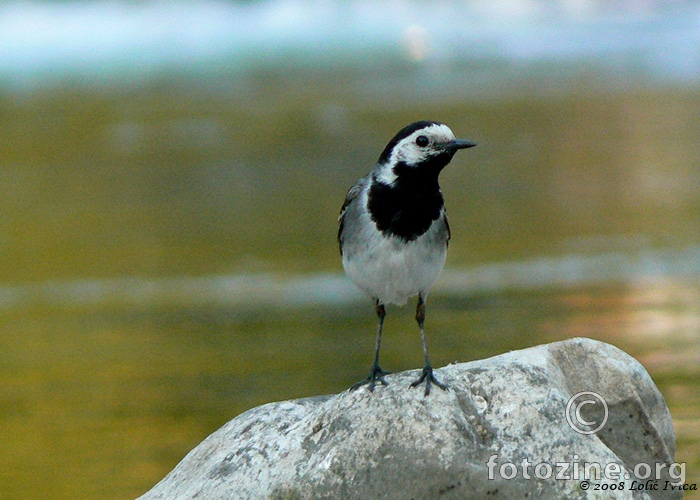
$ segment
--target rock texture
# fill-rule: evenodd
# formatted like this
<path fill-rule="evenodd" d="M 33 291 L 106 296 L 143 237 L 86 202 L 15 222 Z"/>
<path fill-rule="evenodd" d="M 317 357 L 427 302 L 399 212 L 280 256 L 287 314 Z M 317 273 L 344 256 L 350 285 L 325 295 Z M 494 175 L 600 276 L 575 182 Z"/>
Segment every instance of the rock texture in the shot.
<path fill-rule="evenodd" d="M 427 398 L 421 389 L 409 389 L 417 370 L 388 376 L 389 386 L 378 386 L 372 394 L 366 387 L 334 395 L 268 404 L 243 413 L 207 438 L 141 500 L 266 498 L 273 499 L 341 498 L 346 499 L 498 499 L 527 498 L 546 499 L 603 498 L 666 499 L 683 497 L 680 491 L 668 488 L 668 465 L 674 461 L 675 439 L 671 418 L 664 400 L 645 369 L 635 359 L 611 345 L 587 339 L 574 339 L 508 353 L 489 359 L 447 366 L 436 371 L 438 378 L 450 385 L 448 392 L 435 388 Z M 581 391 L 593 391 L 605 399 L 609 412 L 605 426 L 595 434 L 582 434 L 573 430 L 566 417 L 567 401 Z M 595 462 L 613 473 L 619 465 L 620 478 L 605 477 L 585 483 L 584 466 Z M 649 470 L 636 464 L 648 464 L 654 480 L 658 464 L 665 464 L 656 490 L 645 480 L 633 483 L 635 469 L 643 477 Z M 586 421 L 600 420 L 602 405 L 582 405 L 578 415 Z"/>

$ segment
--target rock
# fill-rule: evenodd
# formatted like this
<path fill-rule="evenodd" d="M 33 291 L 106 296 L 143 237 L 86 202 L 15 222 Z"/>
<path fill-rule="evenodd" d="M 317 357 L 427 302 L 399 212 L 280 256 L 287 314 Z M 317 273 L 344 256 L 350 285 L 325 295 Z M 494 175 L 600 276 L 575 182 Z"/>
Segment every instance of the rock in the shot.
<path fill-rule="evenodd" d="M 675 436 L 667 404 L 641 363 L 610 344 L 587 339 L 574 339 L 512 352 L 484 360 L 452 365 L 436 370 L 438 378 L 449 385 L 447 392 L 435 387 L 429 396 L 408 386 L 419 374 L 416 370 L 387 376 L 389 386 L 378 386 L 372 394 L 366 387 L 333 395 L 267 404 L 243 413 L 215 432 L 185 457 L 179 465 L 140 500 L 264 498 L 275 499 L 341 498 L 346 499 L 498 499 L 524 498 L 549 499 L 577 498 L 682 499 L 682 493 L 668 484 L 679 481 L 680 466 L 671 467 L 675 451 Z M 581 434 L 567 421 L 567 404 L 574 394 L 586 391 L 598 393 L 608 405 L 608 419 L 597 433 Z M 569 405 L 569 420 L 588 433 L 604 418 L 603 403 L 577 405 Z M 585 482 L 585 465 L 598 464 L 605 477 Z M 655 478 L 659 466 L 659 481 L 646 482 Z"/>

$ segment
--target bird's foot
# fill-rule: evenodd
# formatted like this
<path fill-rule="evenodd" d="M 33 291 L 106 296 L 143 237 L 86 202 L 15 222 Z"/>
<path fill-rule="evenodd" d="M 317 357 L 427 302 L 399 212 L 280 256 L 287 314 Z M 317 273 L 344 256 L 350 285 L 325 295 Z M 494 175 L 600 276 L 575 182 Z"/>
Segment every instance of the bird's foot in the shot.
<path fill-rule="evenodd" d="M 353 391 L 366 384 L 368 384 L 369 391 L 373 392 L 377 381 L 378 381 L 383 385 L 388 385 L 388 383 L 383 376 L 391 373 L 383 370 L 379 365 L 375 363 L 372 367 L 369 376 L 365 379 L 353 385 L 351 388 Z"/>
<path fill-rule="evenodd" d="M 433 384 L 444 390 L 448 389 L 447 385 L 442 383 L 435 378 L 433 373 L 433 369 L 431 365 L 427 364 L 423 369 L 422 374 L 419 379 L 410 384 L 411 388 L 415 387 L 419 385 L 425 381 L 425 396 L 428 396 L 430 393 L 431 385 Z"/>

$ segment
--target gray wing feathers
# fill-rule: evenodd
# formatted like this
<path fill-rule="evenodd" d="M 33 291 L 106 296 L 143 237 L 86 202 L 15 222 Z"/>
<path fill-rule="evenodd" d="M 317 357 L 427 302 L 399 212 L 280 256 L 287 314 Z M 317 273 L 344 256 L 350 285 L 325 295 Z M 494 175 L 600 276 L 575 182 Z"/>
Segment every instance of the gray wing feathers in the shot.
<path fill-rule="evenodd" d="M 362 178 L 350 188 L 347 194 L 339 215 L 338 222 L 339 220 L 338 234 L 337 236 L 341 255 L 342 255 L 343 237 L 345 222 L 345 218 L 349 205 L 354 202 L 361 193 L 367 178 Z"/>

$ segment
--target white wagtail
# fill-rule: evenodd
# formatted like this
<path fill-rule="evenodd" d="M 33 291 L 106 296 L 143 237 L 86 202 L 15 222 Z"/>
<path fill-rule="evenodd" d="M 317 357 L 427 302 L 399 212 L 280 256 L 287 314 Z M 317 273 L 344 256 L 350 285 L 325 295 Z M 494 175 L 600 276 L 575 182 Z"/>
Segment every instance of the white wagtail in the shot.
<path fill-rule="evenodd" d="M 384 375 L 389 374 L 379 366 L 379 354 L 383 322 L 386 314 L 385 303 L 404 305 L 410 297 L 418 296 L 416 318 L 420 331 L 425 362 L 422 374 L 410 387 L 415 387 L 425 381 L 425 395 L 429 394 L 432 383 L 443 389 L 448 387 L 434 377 L 426 343 L 424 327 L 426 296 L 444 266 L 450 231 L 438 179 L 440 172 L 451 160 L 457 150 L 476 146 L 473 142 L 455 139 L 453 132 L 444 124 L 433 121 L 419 121 L 402 128 L 387 145 L 374 168 L 349 189 L 340 213 L 338 238 L 344 269 L 353 283 L 373 299 L 379 320 L 377 331 L 374 360 L 369 376 L 351 388 L 355 389 L 367 383 L 372 392 L 377 381 L 385 385 Z"/>

